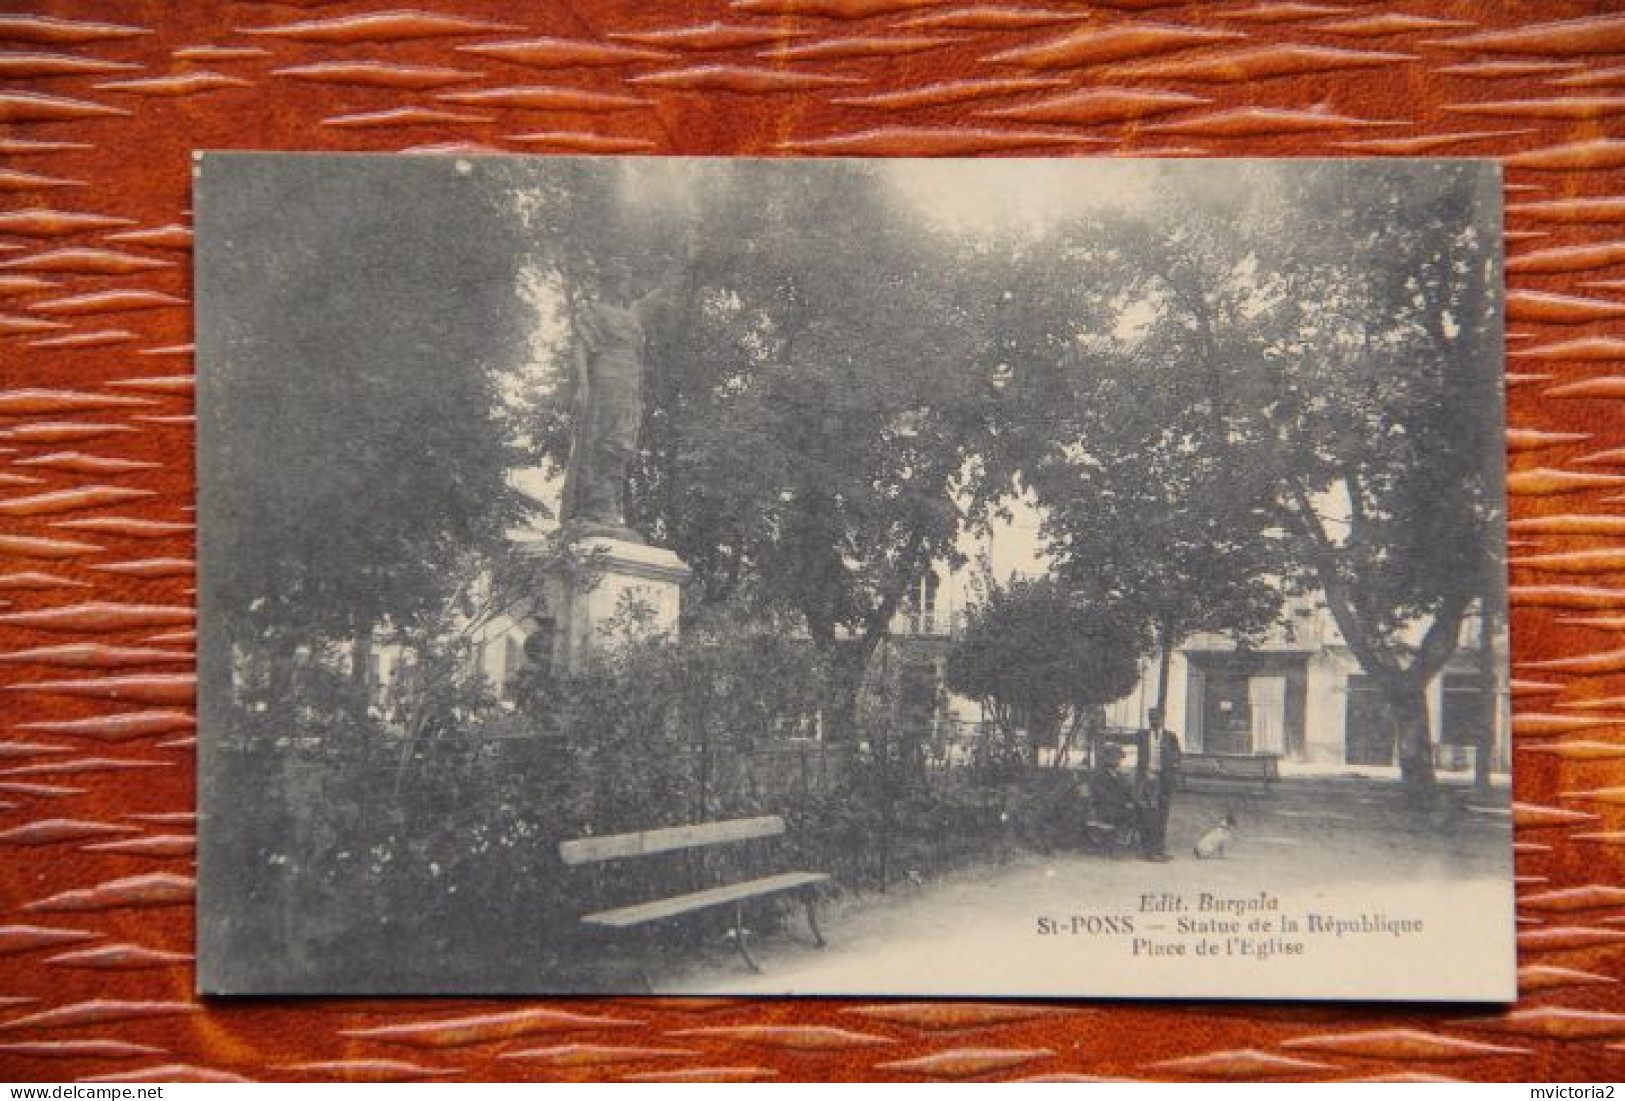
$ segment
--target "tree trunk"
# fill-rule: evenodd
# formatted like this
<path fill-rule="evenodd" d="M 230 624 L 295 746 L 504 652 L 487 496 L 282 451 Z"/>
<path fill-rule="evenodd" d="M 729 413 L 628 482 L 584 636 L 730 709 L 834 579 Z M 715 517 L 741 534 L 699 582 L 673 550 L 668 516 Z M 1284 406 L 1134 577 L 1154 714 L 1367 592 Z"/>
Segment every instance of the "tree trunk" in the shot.
<path fill-rule="evenodd" d="M 1160 623 L 1157 628 L 1157 642 L 1159 651 L 1158 682 L 1155 710 L 1165 728 L 1169 726 L 1169 717 L 1167 713 L 1168 687 L 1171 660 L 1172 638 L 1172 630 L 1167 623 Z"/>
<path fill-rule="evenodd" d="M 864 665 L 856 660 L 855 647 L 839 645 L 832 630 L 827 638 L 814 637 L 814 646 L 819 654 L 828 686 L 824 725 L 825 741 L 847 743 L 857 740 L 857 701 L 862 682 Z"/>
<path fill-rule="evenodd" d="M 1087 710 L 1080 707 L 1072 713 L 1071 721 L 1065 724 L 1065 730 L 1058 740 L 1051 763 L 1052 769 L 1060 769 L 1065 767 L 1078 733 L 1087 726 Z"/>
<path fill-rule="evenodd" d="M 351 692 L 351 714 L 357 723 L 363 725 L 368 722 L 372 691 L 370 664 L 372 649 L 371 627 L 359 632 L 354 641 L 351 654 L 350 676 Z"/>
<path fill-rule="evenodd" d="M 891 730 L 895 716 L 894 708 L 888 708 L 867 731 L 875 771 L 877 807 L 879 819 L 878 858 L 879 892 L 885 894 L 889 886 L 893 836 L 896 825 L 896 811 L 893 787 Z M 885 696 L 890 697 L 891 671 L 888 653 L 881 653 L 878 679 L 886 688 Z M 864 672 L 860 676 L 860 681 L 867 676 L 867 661 Z"/>
<path fill-rule="evenodd" d="M 1102 734 L 1106 728 L 1105 706 L 1101 704 L 1092 704 L 1086 710 L 1085 758 L 1081 764 L 1084 769 L 1092 771 L 1097 764 Z"/>
<path fill-rule="evenodd" d="M 1456 650 L 1463 615 L 1472 602 L 1472 577 L 1459 575 L 1455 588 L 1442 598 L 1432 620 L 1408 667 L 1401 667 L 1396 647 L 1379 632 L 1369 631 L 1358 610 L 1362 602 L 1338 573 L 1339 553 L 1320 527 L 1305 487 L 1295 481 L 1289 484 L 1296 506 L 1292 517 L 1308 539 L 1310 551 L 1335 623 L 1364 671 L 1378 680 L 1393 727 L 1403 782 L 1409 798 L 1418 806 L 1430 805 L 1436 791 L 1432 743 L 1424 691 Z M 1352 495 L 1355 486 L 1345 478 Z"/>
<path fill-rule="evenodd" d="M 1380 681 L 1384 695 L 1384 701 L 1393 725 L 1402 781 L 1408 799 L 1420 809 L 1430 806 L 1436 793 L 1436 778 L 1433 760 L 1433 747 L 1425 691 L 1426 683 L 1413 676 L 1383 677 Z"/>
<path fill-rule="evenodd" d="M 1478 792 L 1487 792 L 1490 788 L 1496 729 L 1499 717 L 1496 670 L 1497 665 L 1494 647 L 1496 617 L 1488 599 L 1481 600 L 1480 617 L 1478 667 L 1480 682 L 1479 736 L 1474 758 L 1474 789 Z"/>

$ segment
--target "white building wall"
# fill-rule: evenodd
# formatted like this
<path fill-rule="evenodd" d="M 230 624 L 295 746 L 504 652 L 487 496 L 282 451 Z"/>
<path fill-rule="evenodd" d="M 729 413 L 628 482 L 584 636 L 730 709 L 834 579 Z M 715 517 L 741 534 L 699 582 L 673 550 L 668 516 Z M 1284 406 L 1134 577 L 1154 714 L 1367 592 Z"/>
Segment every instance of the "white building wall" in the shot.
<path fill-rule="evenodd" d="M 476 661 L 479 671 L 491 689 L 500 693 L 514 671 L 510 665 L 510 638 L 516 646 L 522 644 L 528 633 L 520 617 L 505 614 L 494 617 L 483 626 L 473 639 Z"/>
<path fill-rule="evenodd" d="M 1158 696 L 1159 658 L 1152 656 L 1141 660 L 1139 682 L 1131 694 L 1105 708 L 1107 726 L 1136 729 L 1147 727 Z M 1176 651 L 1170 660 L 1166 723 L 1177 733 L 1185 734 L 1189 675 L 1189 664 L 1184 654 Z M 1192 750 L 1200 747 L 1186 746 Z"/>
<path fill-rule="evenodd" d="M 1322 650 L 1310 657 L 1307 666 L 1304 743 L 1304 756 L 1310 763 L 1341 764 L 1345 758 L 1345 738 L 1348 692 L 1348 677 L 1354 669 L 1351 661 L 1334 650 Z"/>

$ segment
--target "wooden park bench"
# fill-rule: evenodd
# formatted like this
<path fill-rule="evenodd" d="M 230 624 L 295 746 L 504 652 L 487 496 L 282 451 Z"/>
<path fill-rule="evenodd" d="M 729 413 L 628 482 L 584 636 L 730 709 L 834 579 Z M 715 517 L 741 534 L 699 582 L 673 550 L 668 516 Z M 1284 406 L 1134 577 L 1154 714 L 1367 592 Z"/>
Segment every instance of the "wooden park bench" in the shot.
<path fill-rule="evenodd" d="M 1266 795 L 1272 784 L 1280 779 L 1279 754 L 1243 754 L 1187 753 L 1182 756 L 1180 767 L 1181 785 L 1187 787 L 1193 782 L 1259 784 Z"/>
<path fill-rule="evenodd" d="M 831 878 L 826 872 L 792 871 L 716 885 L 708 888 L 585 914 L 579 919 L 584 926 L 607 930 L 645 929 L 659 922 L 710 909 L 733 906 L 732 942 L 752 972 L 761 971 L 750 952 L 743 920 L 744 905 L 751 900 L 796 893 L 802 901 L 815 944 L 820 948 L 826 945 L 815 914 L 816 889 Z M 592 865 L 708 848 L 781 836 L 787 831 L 782 816 L 764 816 L 704 823 L 605 836 L 586 837 L 562 842 L 558 850 L 563 863 L 570 866 Z M 652 987 L 645 971 L 644 984 Z"/>

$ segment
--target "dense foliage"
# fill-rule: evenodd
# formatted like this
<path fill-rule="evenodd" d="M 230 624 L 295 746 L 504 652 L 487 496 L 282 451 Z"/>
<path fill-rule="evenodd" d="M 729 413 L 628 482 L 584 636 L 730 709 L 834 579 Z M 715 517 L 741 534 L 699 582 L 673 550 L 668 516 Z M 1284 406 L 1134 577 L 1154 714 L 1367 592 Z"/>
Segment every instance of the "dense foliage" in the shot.
<path fill-rule="evenodd" d="M 1139 661 L 1148 648 L 1148 627 L 1133 608 L 1092 600 L 1083 590 L 1066 588 L 1054 580 L 1018 580 L 990 588 L 982 603 L 974 607 L 948 658 L 947 683 L 953 690 L 980 701 L 1009 735 L 1021 730 L 1034 746 L 1056 746 L 1064 729 L 1069 742 L 1078 727 L 1100 707 L 1131 693 L 1140 676 Z"/>

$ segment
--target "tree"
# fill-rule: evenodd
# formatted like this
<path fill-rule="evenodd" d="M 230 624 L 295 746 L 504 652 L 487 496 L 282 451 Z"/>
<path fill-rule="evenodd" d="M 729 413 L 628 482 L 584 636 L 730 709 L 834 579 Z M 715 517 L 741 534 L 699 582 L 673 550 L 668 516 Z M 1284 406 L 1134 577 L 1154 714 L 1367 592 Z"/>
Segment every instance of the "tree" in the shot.
<path fill-rule="evenodd" d="M 526 317 L 518 292 L 522 251 L 506 182 L 499 172 L 446 158 L 367 159 L 287 158 L 271 160 L 231 157 L 208 161 L 200 190 L 199 228 L 212 242 L 200 272 L 200 433 L 205 591 L 204 677 L 228 680 L 234 646 L 274 652 L 285 677 L 299 649 L 314 651 L 332 640 L 368 639 L 375 624 L 437 614 L 453 582 L 448 565 L 475 546 L 497 546 L 523 506 L 505 482 L 514 460 L 511 426 L 504 418 L 499 381 L 521 355 Z"/>
<path fill-rule="evenodd" d="M 1057 573 L 1066 579 L 1105 587 L 1116 601 L 1134 608 L 1150 626 L 1159 661 L 1156 708 L 1166 715 L 1170 655 L 1192 635 L 1207 632 L 1254 639 L 1279 619 L 1286 581 L 1280 543 L 1272 524 L 1268 487 L 1252 483 L 1191 431 L 1165 419 L 1133 427 L 1130 414 L 1113 431 L 1090 434 L 1082 461 L 1045 465 L 1033 478 L 1046 509 L 1044 529 Z"/>
<path fill-rule="evenodd" d="M 1170 655 L 1188 638 L 1203 631 L 1255 638 L 1278 619 L 1290 571 L 1275 510 L 1275 470 L 1258 447 L 1259 430 L 1247 422 L 1251 394 L 1237 390 L 1232 367 L 1249 353 L 1253 336 L 1244 268 L 1246 252 L 1211 197 L 1185 203 L 1177 220 L 1161 214 L 1120 215 L 1075 225 L 1054 245 L 1048 267 L 1091 273 L 1068 298 L 1042 286 L 1022 288 L 1026 354 L 1012 380 L 1010 405 L 1034 429 L 1007 435 L 1022 476 L 1038 496 L 1049 554 L 1058 575 L 1132 609 L 1150 625 L 1159 658 L 1157 708 L 1166 714 Z M 1063 282 L 1061 270 L 1050 270 L 1049 283 Z"/>
<path fill-rule="evenodd" d="M 1493 548 L 1502 519 L 1497 279 L 1491 212 L 1497 209 L 1493 173 L 1467 163 L 1294 166 L 1290 179 L 1269 165 L 1169 169 L 1143 211 L 1076 224 L 1068 250 L 1081 271 L 1098 272 L 1086 309 L 1049 309 L 1029 323 L 1055 355 L 1034 357 L 1014 380 L 1024 408 L 1068 410 L 1060 433 L 1022 436 L 1021 469 L 1040 492 L 1059 569 L 1070 577 L 1101 577 L 1123 595 L 1168 600 L 1153 616 L 1165 656 L 1190 630 L 1257 631 L 1274 618 L 1282 584 L 1297 578 L 1320 591 L 1356 658 L 1382 691 L 1392 721 L 1405 783 L 1420 803 L 1434 786 L 1425 690 L 1457 647 L 1465 613 L 1475 604 L 1499 615 Z M 1076 320 L 1092 313 L 1094 331 Z"/>
<path fill-rule="evenodd" d="M 1277 388 L 1280 398 L 1260 411 L 1277 442 L 1284 517 L 1349 647 L 1380 689 L 1392 722 L 1404 781 L 1417 803 L 1430 801 L 1435 784 L 1426 690 L 1459 645 L 1465 616 L 1476 603 L 1490 620 L 1502 614 L 1496 555 L 1504 521 L 1498 244 L 1493 219 L 1499 209 L 1499 177 L 1475 162 L 1430 162 L 1401 166 L 1319 169 L 1278 202 L 1292 211 L 1294 231 L 1262 256 L 1279 288 L 1284 324 L 1250 367 Z"/>
<path fill-rule="evenodd" d="M 1057 762 L 1088 714 L 1132 691 L 1139 679 L 1139 662 L 1149 648 L 1147 624 L 1130 607 L 1104 600 L 1049 578 L 989 586 L 983 601 L 972 609 L 962 634 L 949 653 L 946 680 L 951 690 L 981 701 L 1012 744 L 1018 730 L 1025 731 L 1031 746 L 1055 745 Z"/>
<path fill-rule="evenodd" d="M 828 659 L 851 637 L 860 653 L 838 663 L 850 672 L 833 721 L 842 729 L 858 674 L 885 635 L 903 597 L 933 560 L 954 558 L 958 534 L 982 503 L 984 441 L 992 428 L 989 325 L 998 304 L 985 268 L 963 262 L 966 243 L 928 225 L 875 164 L 844 162 L 806 166 L 720 163 L 698 167 L 683 188 L 639 165 L 639 184 L 617 195 L 600 188 L 595 225 L 605 230 L 571 268 L 555 272 L 560 284 L 591 295 L 602 255 L 634 256 L 650 277 L 668 281 L 677 292 L 651 327 L 643 429 L 631 490 L 632 525 L 679 553 L 696 572 L 684 608 L 690 627 L 742 601 L 769 617 L 792 611 Z M 550 461 L 563 463 L 569 426 L 555 420 L 537 436 Z"/>

